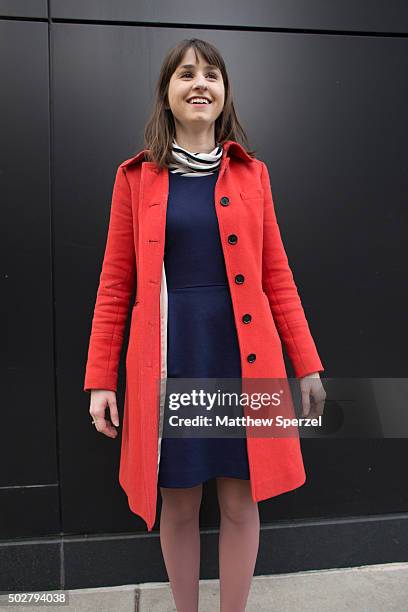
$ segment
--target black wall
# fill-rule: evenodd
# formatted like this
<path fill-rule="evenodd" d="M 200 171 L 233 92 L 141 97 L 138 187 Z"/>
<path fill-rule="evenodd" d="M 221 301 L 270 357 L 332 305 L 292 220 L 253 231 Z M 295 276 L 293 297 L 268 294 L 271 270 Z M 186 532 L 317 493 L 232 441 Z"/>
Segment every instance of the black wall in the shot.
<path fill-rule="evenodd" d="M 117 164 L 141 149 L 143 129 L 151 108 L 155 83 L 164 54 L 178 39 L 196 36 L 212 41 L 224 53 L 239 115 L 260 158 L 268 163 L 280 227 L 305 311 L 328 377 L 405 377 L 407 335 L 405 263 L 407 216 L 407 140 L 408 9 L 405 3 L 367 2 L 322 2 L 296 3 L 257 1 L 207 1 L 204 8 L 180 0 L 171 2 L 41 1 L 0 2 L 1 122 L 0 183 L 3 219 L 2 233 L 3 375 L 3 432 L 0 456 L 0 589 L 71 588 L 167 580 L 156 531 L 148 536 L 144 522 L 131 512 L 118 481 L 120 442 L 96 434 L 90 423 L 88 397 L 82 390 L 90 327 L 104 249 L 112 188 Z M 406 560 L 408 496 L 404 468 L 407 449 L 406 439 L 302 440 L 302 446 L 308 480 L 302 488 L 259 504 L 262 523 L 261 545 L 256 574 Z M 214 481 L 205 485 L 202 507 L 202 578 L 217 577 L 216 531 L 219 518 Z M 123 409 L 124 357 L 117 400 Z"/>

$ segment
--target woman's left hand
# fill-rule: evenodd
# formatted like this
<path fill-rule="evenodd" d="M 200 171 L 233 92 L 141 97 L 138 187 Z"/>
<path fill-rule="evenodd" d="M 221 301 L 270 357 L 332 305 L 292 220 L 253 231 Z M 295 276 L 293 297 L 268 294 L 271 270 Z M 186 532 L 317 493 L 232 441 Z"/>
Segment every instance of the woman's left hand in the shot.
<path fill-rule="evenodd" d="M 325 399 L 326 399 L 326 393 L 322 384 L 319 373 L 315 372 L 300 379 L 300 384 L 302 399 L 302 416 L 311 418 L 323 415 Z"/>

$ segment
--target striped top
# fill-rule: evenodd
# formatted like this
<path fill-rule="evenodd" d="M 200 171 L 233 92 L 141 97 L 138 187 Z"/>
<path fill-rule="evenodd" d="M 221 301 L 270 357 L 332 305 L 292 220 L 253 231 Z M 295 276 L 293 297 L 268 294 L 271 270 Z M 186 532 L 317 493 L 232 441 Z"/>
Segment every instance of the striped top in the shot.
<path fill-rule="evenodd" d="M 210 153 L 192 152 L 178 145 L 175 139 L 173 139 L 171 153 L 172 151 L 173 163 L 168 167 L 171 173 L 189 177 L 197 177 L 211 175 L 219 169 L 223 150 L 222 146 L 218 144 Z"/>

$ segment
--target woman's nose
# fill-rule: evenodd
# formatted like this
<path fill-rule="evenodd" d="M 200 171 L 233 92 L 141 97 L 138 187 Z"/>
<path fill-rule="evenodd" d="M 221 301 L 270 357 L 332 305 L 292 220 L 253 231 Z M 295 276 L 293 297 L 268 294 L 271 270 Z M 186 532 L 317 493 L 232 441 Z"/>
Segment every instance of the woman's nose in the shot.
<path fill-rule="evenodd" d="M 206 88 L 206 83 L 204 78 L 202 77 L 197 77 L 195 82 L 194 85 L 196 87 L 202 89 L 202 88 Z"/>

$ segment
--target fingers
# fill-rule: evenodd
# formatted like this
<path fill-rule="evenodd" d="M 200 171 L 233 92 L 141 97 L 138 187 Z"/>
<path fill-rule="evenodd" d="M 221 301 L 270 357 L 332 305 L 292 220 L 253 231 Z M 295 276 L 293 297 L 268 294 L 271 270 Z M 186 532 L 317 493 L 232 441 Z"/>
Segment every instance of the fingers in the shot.
<path fill-rule="evenodd" d="M 316 390 L 314 394 L 315 408 L 316 412 L 319 416 L 323 414 L 326 397 L 326 393 L 323 386 L 324 385 L 320 385 L 318 389 Z"/>
<path fill-rule="evenodd" d="M 94 426 L 97 431 L 107 436 L 107 437 L 116 438 L 118 434 L 116 429 L 112 424 L 109 419 L 105 418 L 105 413 L 107 406 L 109 406 L 112 419 L 112 410 L 114 416 L 116 410 L 116 422 L 119 422 L 116 403 L 116 395 L 114 391 L 94 390 L 91 393 L 91 403 L 89 412 L 94 422 Z"/>
<path fill-rule="evenodd" d="M 119 426 L 119 418 L 116 400 L 116 397 L 108 397 L 108 401 L 110 410 L 110 417 L 112 422 L 115 426 Z"/>
<path fill-rule="evenodd" d="M 302 404 L 303 410 L 302 412 L 303 416 L 307 416 L 309 414 L 310 410 L 310 390 L 309 388 L 307 389 L 302 389 Z"/>
<path fill-rule="evenodd" d="M 322 415 L 323 413 L 326 396 L 326 393 L 320 379 L 313 381 L 309 378 L 306 382 L 305 378 L 301 383 L 302 407 L 302 416 Z"/>
<path fill-rule="evenodd" d="M 108 420 L 103 417 L 94 417 L 95 424 L 94 425 L 95 429 L 99 432 L 109 437 L 114 438 L 117 436 L 117 432 L 115 429 Z"/>
<path fill-rule="evenodd" d="M 323 414 L 326 396 L 326 393 L 322 384 L 321 383 L 317 385 L 312 385 L 310 391 L 312 404 L 311 409 L 311 414 L 308 416 L 322 416 Z"/>

